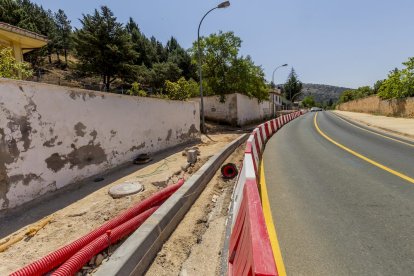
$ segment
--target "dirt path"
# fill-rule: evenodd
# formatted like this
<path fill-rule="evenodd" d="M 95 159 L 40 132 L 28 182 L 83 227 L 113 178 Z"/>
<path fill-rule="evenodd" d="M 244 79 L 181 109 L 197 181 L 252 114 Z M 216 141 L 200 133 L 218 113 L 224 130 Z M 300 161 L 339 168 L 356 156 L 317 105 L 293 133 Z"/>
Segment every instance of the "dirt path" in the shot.
<path fill-rule="evenodd" d="M 197 145 L 201 153 L 200 158 L 201 162 L 197 162 L 194 168 L 190 168 L 186 173 L 180 168 L 187 163 L 186 159 L 181 150 L 159 160 L 154 156 L 155 161 L 148 166 L 129 166 L 126 171 L 130 172 L 125 174 L 125 169 L 104 177 L 111 180 L 108 184 L 83 196 L 83 187 L 78 190 L 70 191 L 70 196 L 76 198 L 76 193 L 80 193 L 79 199 L 53 212 L 59 205 L 59 201 L 64 201 L 66 194 L 60 195 L 61 199 L 54 199 L 43 202 L 30 210 L 24 211 L 13 218 L 1 219 L 0 228 L 11 229 L 17 225 L 26 226 L 10 235 L 15 236 L 31 227 L 23 222 L 30 221 L 27 217 L 35 214 L 37 207 L 41 213 L 50 214 L 51 221 L 38 231 L 36 235 L 16 243 L 0 254 L 0 275 L 5 275 L 36 260 L 87 233 L 113 217 L 133 204 L 140 201 L 163 187 L 163 182 L 169 179 L 168 184 L 175 182 L 181 177 L 187 177 L 195 172 L 197 168 L 211 156 L 215 154 L 228 143 L 236 138 L 240 134 L 213 134 L 208 137 L 202 137 L 202 142 Z M 139 181 L 144 187 L 144 191 L 137 194 L 117 199 L 113 199 L 108 193 L 109 188 L 126 181 Z"/>
<path fill-rule="evenodd" d="M 145 275 L 150 276 L 177 275 L 219 275 L 222 249 L 223 248 L 225 229 L 225 223 L 228 213 L 228 209 L 235 180 L 225 181 L 222 178 L 219 170 L 206 187 L 202 193 L 160 251 Z M 244 145 L 241 145 L 224 163 L 233 162 L 240 168 L 243 159 Z"/>

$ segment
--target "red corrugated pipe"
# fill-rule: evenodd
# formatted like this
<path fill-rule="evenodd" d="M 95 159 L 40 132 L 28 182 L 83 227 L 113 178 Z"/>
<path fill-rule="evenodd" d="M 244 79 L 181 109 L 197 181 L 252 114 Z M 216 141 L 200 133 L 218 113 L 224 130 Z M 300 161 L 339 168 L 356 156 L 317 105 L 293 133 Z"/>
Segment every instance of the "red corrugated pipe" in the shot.
<path fill-rule="evenodd" d="M 85 246 L 103 234 L 107 231 L 112 229 L 154 206 L 155 206 L 166 199 L 183 185 L 184 180 L 180 179 L 176 184 L 169 186 L 130 208 L 101 226 L 75 241 L 57 250 L 34 262 L 18 270 L 9 276 L 40 276 L 50 271 L 64 262 Z"/>
<path fill-rule="evenodd" d="M 105 233 L 84 247 L 70 258 L 54 272 L 53 271 L 52 276 L 71 276 L 81 269 L 85 263 L 86 263 L 94 256 L 119 240 L 133 232 L 136 229 L 153 213 L 157 210 L 159 206 L 156 206 L 127 221 L 111 230 L 109 230 Z"/>

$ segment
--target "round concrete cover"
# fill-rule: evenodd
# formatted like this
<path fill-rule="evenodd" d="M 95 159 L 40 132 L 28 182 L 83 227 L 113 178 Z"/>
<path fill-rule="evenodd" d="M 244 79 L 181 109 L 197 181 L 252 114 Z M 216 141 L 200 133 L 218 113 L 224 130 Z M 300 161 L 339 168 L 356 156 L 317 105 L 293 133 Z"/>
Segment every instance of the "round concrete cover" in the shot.
<path fill-rule="evenodd" d="M 113 198 L 118 198 L 129 195 L 137 193 L 143 190 L 143 186 L 140 183 L 136 182 L 125 182 L 110 188 L 109 193 Z"/>

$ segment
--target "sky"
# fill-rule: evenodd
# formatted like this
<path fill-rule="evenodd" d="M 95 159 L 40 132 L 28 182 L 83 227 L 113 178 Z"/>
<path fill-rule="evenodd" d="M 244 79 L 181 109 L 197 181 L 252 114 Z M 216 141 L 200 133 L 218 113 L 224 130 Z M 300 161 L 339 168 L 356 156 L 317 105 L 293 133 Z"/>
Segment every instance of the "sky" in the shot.
<path fill-rule="evenodd" d="M 229 8 L 215 10 L 206 17 L 201 28 L 201 35 L 205 36 L 220 31 L 232 31 L 243 40 L 240 55 L 250 55 L 256 64 L 263 67 L 267 80 L 271 82 L 273 70 L 279 65 L 289 63 L 288 67 L 278 69 L 275 74 L 275 83 L 284 83 L 292 66 L 302 82 L 334 85 L 351 88 L 367 85 L 372 86 L 377 80 L 386 78 L 389 71 L 397 67 L 401 68 L 403 62 L 414 55 L 414 0 L 262 0 L 256 1 L 232 0 Z M 188 49 L 196 39 L 198 24 L 204 13 L 217 5 L 221 1 L 205 0 L 86 0 L 33 0 L 45 8 L 56 12 L 59 8 L 64 10 L 75 27 L 81 28 L 79 20 L 83 14 L 88 14 L 103 5 L 109 6 L 120 22 L 126 23 L 130 16 L 137 22 L 142 32 L 148 37 L 153 36 L 164 43 L 173 35 L 183 47 Z"/>

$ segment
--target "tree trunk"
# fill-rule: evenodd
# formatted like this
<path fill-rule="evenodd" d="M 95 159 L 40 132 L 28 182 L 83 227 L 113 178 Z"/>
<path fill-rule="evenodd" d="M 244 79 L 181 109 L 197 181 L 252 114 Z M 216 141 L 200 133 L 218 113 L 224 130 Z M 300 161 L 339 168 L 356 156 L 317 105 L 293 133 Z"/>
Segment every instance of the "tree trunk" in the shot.
<path fill-rule="evenodd" d="M 60 59 L 59 52 L 57 49 L 56 51 L 58 63 L 60 63 Z"/>
<path fill-rule="evenodd" d="M 110 84 L 110 76 L 105 75 L 104 74 L 103 79 L 105 90 L 107 92 L 109 92 Z"/>
<path fill-rule="evenodd" d="M 67 50 L 65 47 L 64 52 L 65 62 L 66 66 L 68 64 L 67 59 Z"/>

